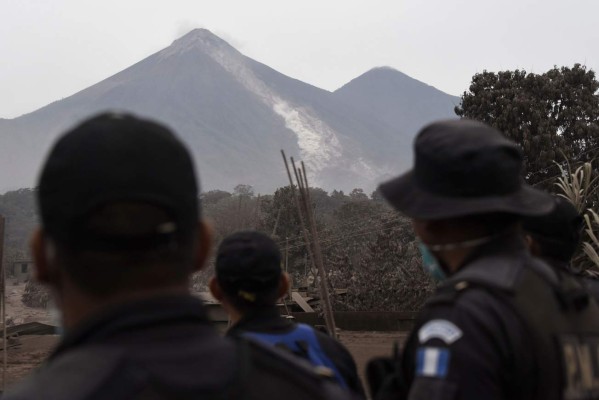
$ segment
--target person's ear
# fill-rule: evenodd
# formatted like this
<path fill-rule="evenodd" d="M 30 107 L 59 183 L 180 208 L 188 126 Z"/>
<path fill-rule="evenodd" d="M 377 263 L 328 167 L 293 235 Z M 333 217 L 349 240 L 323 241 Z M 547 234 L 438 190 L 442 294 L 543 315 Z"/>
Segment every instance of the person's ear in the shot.
<path fill-rule="evenodd" d="M 194 272 L 197 272 L 201 270 L 206 266 L 208 258 L 210 254 L 212 242 L 212 229 L 210 225 L 202 220 L 198 222 L 198 231 L 196 255 L 195 259 Z"/>
<path fill-rule="evenodd" d="M 542 252 L 540 247 L 539 245 L 534 239 L 531 235 L 526 234 L 525 237 L 525 241 L 529 250 L 530 253 L 534 256 L 538 257 L 542 256 Z"/>
<path fill-rule="evenodd" d="M 41 228 L 38 227 L 33 233 L 30 239 L 30 250 L 32 255 L 34 266 L 34 278 L 39 282 L 43 284 L 50 284 L 54 283 L 56 264 L 56 258 L 54 245 L 47 238 Z"/>
<path fill-rule="evenodd" d="M 532 249 L 533 240 L 531 236 L 527 234 L 525 234 L 524 237 L 526 244 L 530 251 L 531 247 Z"/>
<path fill-rule="evenodd" d="M 290 287 L 290 277 L 288 273 L 287 272 L 283 272 L 280 279 L 279 288 L 278 298 L 280 299 L 284 297 L 288 294 Z"/>
<path fill-rule="evenodd" d="M 215 276 L 214 276 L 210 279 L 209 284 L 209 290 L 213 297 L 217 300 L 222 303 L 224 296 L 223 291 Z"/>

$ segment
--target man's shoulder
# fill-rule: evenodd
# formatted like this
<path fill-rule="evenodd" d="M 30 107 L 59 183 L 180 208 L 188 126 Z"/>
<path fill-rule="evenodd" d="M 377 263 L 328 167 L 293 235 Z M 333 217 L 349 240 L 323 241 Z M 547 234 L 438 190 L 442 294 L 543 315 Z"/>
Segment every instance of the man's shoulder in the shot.
<path fill-rule="evenodd" d="M 483 254 L 466 265 L 439 286 L 426 305 L 451 304 L 455 306 L 473 307 L 471 306 L 487 307 L 509 302 L 516 293 L 524 294 L 522 285 L 531 279 L 546 287 L 558 284 L 558 277 L 550 266 L 541 260 L 533 257 L 528 253 L 521 251 L 512 251 L 506 250 L 487 255 Z"/>
<path fill-rule="evenodd" d="M 242 336 L 247 333 L 282 335 L 294 331 L 296 324 L 292 321 L 278 315 L 274 316 L 262 317 L 251 315 L 245 316 L 227 331 L 227 336 L 236 337 Z"/>
<path fill-rule="evenodd" d="M 34 399 L 68 399 L 72 400 L 89 398 L 101 387 L 112 378 L 114 371 L 118 370 L 125 359 L 125 353 L 118 348 L 102 346 L 86 346 L 67 352 L 44 364 L 19 384 L 8 390 L 2 399 L 7 400 Z"/>
<path fill-rule="evenodd" d="M 292 354 L 288 354 L 280 351 L 273 347 L 254 340 L 243 338 L 236 338 L 238 349 L 239 359 L 241 366 L 249 362 L 250 368 L 256 371 L 271 373 L 276 376 L 282 376 L 286 380 L 312 382 L 318 384 L 323 380 L 316 369 L 310 364 L 296 357 Z"/>
<path fill-rule="evenodd" d="M 455 327 L 461 331 L 475 333 L 487 332 L 494 336 L 507 332 L 516 332 L 520 334 L 524 332 L 524 326 L 519 312 L 513 305 L 513 297 L 518 286 L 514 284 L 505 284 L 507 280 L 503 280 L 500 285 L 494 285 L 493 281 L 470 280 L 465 274 L 457 279 L 453 279 L 444 283 L 425 304 L 417 320 L 417 325 L 422 327 L 424 333 L 436 331 L 452 333 Z"/>
<path fill-rule="evenodd" d="M 21 383 L 7 392 L 3 399 L 14 400 L 44 399 L 67 400 L 81 400 L 93 398 L 136 398 L 135 394 L 150 390 L 155 380 L 162 381 L 163 376 L 156 376 L 143 365 L 138 365 L 137 359 L 129 354 L 126 348 L 107 345 L 86 345 L 65 352 L 51 359 Z M 236 340 L 232 349 L 236 354 L 237 362 L 230 366 L 230 378 L 226 378 L 227 385 L 216 389 L 212 384 L 202 385 L 201 370 L 195 382 L 188 382 L 186 391 L 191 388 L 199 393 L 210 393 L 227 391 L 231 393 L 244 392 L 249 399 L 278 398 L 283 392 L 288 399 L 321 399 L 346 398 L 344 393 L 307 366 L 258 343 L 244 340 Z M 175 393 L 180 389 L 175 382 L 172 388 L 168 383 L 165 388 Z M 210 364 L 210 359 L 201 360 L 207 369 Z"/>
<path fill-rule="evenodd" d="M 513 291 L 517 286 L 521 279 L 522 275 L 528 271 L 535 270 L 542 274 L 550 274 L 551 268 L 538 259 L 535 259 L 527 253 L 520 251 L 512 251 L 506 250 L 487 254 L 483 254 L 468 263 L 451 276 L 451 278 L 444 285 L 452 285 L 461 290 L 470 287 L 477 286 L 492 289 L 507 291 Z"/>
<path fill-rule="evenodd" d="M 239 348 L 241 368 L 247 367 L 245 379 L 249 380 L 254 387 L 260 387 L 274 398 L 284 392 L 287 399 L 298 399 L 311 398 L 315 399 L 352 398 L 350 394 L 341 389 L 326 376 L 320 375 L 319 370 L 310 364 L 290 354 L 278 351 L 270 346 L 265 345 L 257 341 L 238 338 L 237 341 Z M 258 384 L 258 382 L 263 382 L 265 386 Z M 242 369 L 241 374 L 245 374 Z"/>
<path fill-rule="evenodd" d="M 597 278 L 584 276 L 581 279 L 584 286 L 587 290 L 589 294 L 593 297 L 598 304 L 599 304 L 599 281 Z"/>

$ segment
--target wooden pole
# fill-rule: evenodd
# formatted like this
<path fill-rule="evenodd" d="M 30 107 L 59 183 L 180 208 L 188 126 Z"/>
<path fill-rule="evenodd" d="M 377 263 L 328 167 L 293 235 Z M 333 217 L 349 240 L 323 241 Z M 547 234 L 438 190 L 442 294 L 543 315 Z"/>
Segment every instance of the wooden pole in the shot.
<path fill-rule="evenodd" d="M 285 272 L 288 272 L 288 261 L 289 243 L 289 238 L 287 235 L 286 239 L 285 256 Z"/>
<path fill-rule="evenodd" d="M 6 277 L 3 259 L 4 247 L 5 221 L 4 217 L 0 214 L 0 257 L 1 279 L 2 301 L 1 308 L 3 332 L 3 361 L 2 384 L 2 390 L 5 394 L 6 384 L 7 360 L 8 346 L 7 342 L 6 319 L 6 288 L 5 277 Z"/>
<path fill-rule="evenodd" d="M 337 338 L 335 321 L 328 288 L 328 279 L 324 265 L 319 238 L 312 206 L 311 205 L 311 196 L 309 192 L 309 187 L 304 163 L 301 161 L 301 169 L 299 172 L 300 178 L 303 179 L 303 185 L 305 193 L 306 205 L 306 214 L 312 237 L 313 250 L 318 271 L 321 278 L 320 283 L 320 290 L 323 303 L 323 308 L 327 327 L 332 337 Z"/>
<path fill-rule="evenodd" d="M 318 271 L 321 278 L 319 287 L 321 297 L 323 304 L 323 312 L 327 329 L 332 337 L 337 338 L 335 322 L 328 293 L 327 277 L 324 271 L 324 266 L 322 262 L 322 256 L 320 252 L 320 243 L 316 244 L 317 240 L 317 233 L 311 210 L 309 191 L 307 185 L 307 178 L 304 178 L 305 172 L 305 166 L 303 171 L 296 167 L 293 156 L 290 159 L 297 182 L 307 228 L 312 235 L 312 241 L 310 241 L 312 267 Z M 298 210 L 301 218 L 302 208 L 298 203 Z M 319 256 L 315 255 L 318 250 Z M 287 170 L 290 171 L 286 163 Z"/>
<path fill-rule="evenodd" d="M 289 246 L 289 238 L 287 235 L 286 239 L 285 256 L 285 271 L 288 275 L 289 274 L 288 270 L 288 266 Z M 288 293 L 288 297 L 290 300 L 291 302 L 292 298 L 292 283 L 291 281 L 289 286 Z"/>
<path fill-rule="evenodd" d="M 314 259 L 311 249 L 310 243 L 310 239 L 308 231 L 305 224 L 299 199 L 297 194 L 288 163 L 286 156 L 283 150 L 281 150 L 282 157 L 283 157 L 292 193 L 292 196 L 296 205 L 298 212 L 298 217 L 300 221 L 300 229 L 302 233 L 304 240 L 306 251 L 310 260 L 312 266 L 316 266 Z"/>

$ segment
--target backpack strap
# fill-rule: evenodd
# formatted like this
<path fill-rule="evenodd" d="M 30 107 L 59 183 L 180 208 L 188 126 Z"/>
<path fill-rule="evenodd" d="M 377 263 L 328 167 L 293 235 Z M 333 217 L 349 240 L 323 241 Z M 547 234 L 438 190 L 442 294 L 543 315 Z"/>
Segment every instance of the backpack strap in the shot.
<path fill-rule="evenodd" d="M 313 370 L 318 374 L 324 377 L 335 380 L 338 384 L 344 388 L 348 387 L 347 383 L 337 367 L 328 355 L 324 351 L 321 346 L 316 332 L 311 326 L 300 323 L 294 326 L 293 330 L 285 333 L 245 332 L 241 336 L 250 340 L 252 339 L 261 343 L 268 344 L 275 348 L 281 349 L 285 352 L 304 360 L 312 365 Z"/>

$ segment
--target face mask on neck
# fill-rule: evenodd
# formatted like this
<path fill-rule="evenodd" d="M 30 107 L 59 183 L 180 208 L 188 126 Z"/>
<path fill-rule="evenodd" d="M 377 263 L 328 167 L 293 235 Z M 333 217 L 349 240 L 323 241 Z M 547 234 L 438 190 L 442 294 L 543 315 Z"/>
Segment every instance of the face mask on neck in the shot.
<path fill-rule="evenodd" d="M 418 247 L 421 254 L 424 270 L 437 282 L 441 282 L 447 278 L 447 274 L 443 268 L 439 259 L 434 255 L 433 251 L 442 251 L 453 250 L 463 248 L 472 248 L 486 243 L 492 240 L 492 237 L 484 237 L 481 238 L 455 243 L 440 245 L 427 245 L 418 238 Z"/>
<path fill-rule="evenodd" d="M 440 282 L 446 279 L 446 275 L 440 265 L 438 260 L 435 256 L 426 245 L 422 242 L 418 240 L 418 247 L 421 254 L 422 260 L 422 265 L 424 270 L 433 278 L 435 282 Z"/>

